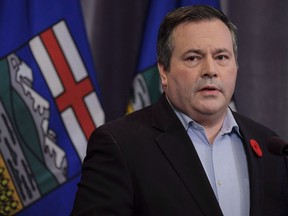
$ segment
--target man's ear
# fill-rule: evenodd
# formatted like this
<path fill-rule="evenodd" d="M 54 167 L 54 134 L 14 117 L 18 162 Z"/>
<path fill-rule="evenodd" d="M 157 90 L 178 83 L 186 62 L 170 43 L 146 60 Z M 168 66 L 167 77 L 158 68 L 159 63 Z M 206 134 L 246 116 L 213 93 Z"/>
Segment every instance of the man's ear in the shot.
<path fill-rule="evenodd" d="M 167 75 L 167 71 L 165 71 L 164 66 L 162 64 L 158 63 L 157 64 L 157 65 L 161 81 L 161 84 L 164 89 L 166 87 L 168 82 Z"/>

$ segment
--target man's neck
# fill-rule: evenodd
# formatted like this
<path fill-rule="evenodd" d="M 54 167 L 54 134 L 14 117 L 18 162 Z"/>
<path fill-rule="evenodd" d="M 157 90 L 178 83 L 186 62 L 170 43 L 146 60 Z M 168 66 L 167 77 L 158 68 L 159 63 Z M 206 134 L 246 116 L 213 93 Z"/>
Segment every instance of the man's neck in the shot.
<path fill-rule="evenodd" d="M 205 116 L 201 118 L 196 119 L 194 118 L 195 121 L 200 124 L 205 128 L 205 132 L 210 144 L 214 144 L 213 143 L 215 139 L 222 127 L 227 111 L 224 112 L 218 115 Z"/>

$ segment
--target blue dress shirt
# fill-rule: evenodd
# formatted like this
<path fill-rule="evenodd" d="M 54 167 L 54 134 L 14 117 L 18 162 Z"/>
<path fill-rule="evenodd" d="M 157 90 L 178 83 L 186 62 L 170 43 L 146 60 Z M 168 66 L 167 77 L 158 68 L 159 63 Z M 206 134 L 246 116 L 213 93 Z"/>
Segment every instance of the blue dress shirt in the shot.
<path fill-rule="evenodd" d="M 218 201 L 224 216 L 248 216 L 250 208 L 250 201 L 249 178 L 248 173 L 247 160 L 238 126 L 229 108 L 227 108 L 227 113 L 220 131 L 211 145 L 205 133 L 205 128 L 181 112 L 174 108 L 173 108 L 188 134 L 197 152 L 215 195 Z"/>

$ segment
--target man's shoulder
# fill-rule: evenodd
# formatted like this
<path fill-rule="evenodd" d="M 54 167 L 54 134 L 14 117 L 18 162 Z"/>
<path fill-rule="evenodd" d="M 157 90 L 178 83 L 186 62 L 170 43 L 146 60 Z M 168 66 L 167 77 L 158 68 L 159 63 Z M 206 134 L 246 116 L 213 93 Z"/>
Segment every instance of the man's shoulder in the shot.
<path fill-rule="evenodd" d="M 157 102 L 153 104 L 128 114 L 124 115 L 123 116 L 112 121 L 106 122 L 108 123 L 104 124 L 110 127 L 114 127 L 123 126 L 127 128 L 127 126 L 131 127 L 131 125 L 134 127 L 141 125 L 150 125 L 155 123 L 156 125 L 160 124 L 168 124 L 171 122 L 175 121 L 176 116 L 171 107 L 167 101 L 165 96 L 162 95 Z"/>
<path fill-rule="evenodd" d="M 153 105 L 149 105 L 149 106 L 143 108 L 135 111 L 131 113 L 126 114 L 116 119 L 109 122 L 108 123 L 108 124 L 113 125 L 122 124 L 126 124 L 130 122 L 136 122 L 140 121 L 140 122 L 144 121 L 144 122 L 151 118 L 152 108 L 153 110 Z"/>
<path fill-rule="evenodd" d="M 99 127 L 94 130 L 104 132 L 115 134 L 122 135 L 132 134 L 140 130 L 146 130 L 151 127 L 153 119 L 153 105 L 151 105 L 146 107 L 128 114 L 126 114 L 116 119 L 109 121 L 108 121 Z"/>

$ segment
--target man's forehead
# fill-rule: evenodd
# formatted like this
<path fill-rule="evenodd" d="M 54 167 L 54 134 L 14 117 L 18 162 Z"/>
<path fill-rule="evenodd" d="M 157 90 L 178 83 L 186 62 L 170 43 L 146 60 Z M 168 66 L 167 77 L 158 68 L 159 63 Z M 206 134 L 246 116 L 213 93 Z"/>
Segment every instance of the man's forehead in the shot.
<path fill-rule="evenodd" d="M 226 25 L 220 20 L 215 19 L 213 20 L 206 20 L 199 22 L 195 22 L 183 23 L 177 26 L 174 30 L 171 36 L 171 42 L 175 45 L 178 43 L 184 43 L 187 45 L 195 43 L 193 47 L 190 47 L 195 49 L 199 48 L 200 50 L 202 44 L 214 42 L 214 45 L 219 43 L 219 46 L 214 48 L 221 49 L 228 49 L 233 43 L 232 38 L 232 34 Z"/>
<path fill-rule="evenodd" d="M 218 19 L 214 19 L 208 20 L 204 19 L 206 20 L 196 21 L 194 21 L 181 23 L 177 26 L 174 29 L 172 33 L 173 34 L 183 31 L 188 31 L 189 29 L 193 29 L 193 33 L 195 34 L 203 32 L 203 33 L 207 33 L 207 34 L 217 31 L 217 32 L 222 31 L 231 35 L 231 33 L 229 29 L 226 25 L 225 23 Z"/>

